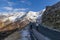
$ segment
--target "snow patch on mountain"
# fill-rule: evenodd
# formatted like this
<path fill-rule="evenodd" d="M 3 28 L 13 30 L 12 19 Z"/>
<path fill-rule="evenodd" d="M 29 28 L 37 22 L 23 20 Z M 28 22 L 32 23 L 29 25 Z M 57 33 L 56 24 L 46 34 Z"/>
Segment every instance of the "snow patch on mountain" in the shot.
<path fill-rule="evenodd" d="M 36 20 L 38 16 L 37 12 L 29 11 L 27 15 L 27 19 L 32 22 L 35 21 L 36 21 Z"/>
<path fill-rule="evenodd" d="M 35 24 L 40 24 L 42 21 L 42 16 L 44 12 L 46 9 L 44 9 L 39 12 L 37 12 L 38 16 L 36 21 L 38 22 Z"/>

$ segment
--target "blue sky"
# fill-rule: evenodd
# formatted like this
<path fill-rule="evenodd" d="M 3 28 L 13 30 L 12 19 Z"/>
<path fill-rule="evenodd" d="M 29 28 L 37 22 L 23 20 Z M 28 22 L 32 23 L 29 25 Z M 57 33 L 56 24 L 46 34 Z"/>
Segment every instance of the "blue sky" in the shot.
<path fill-rule="evenodd" d="M 0 0 L 0 12 L 14 12 L 27 11 L 39 11 L 43 9 L 47 6 L 53 5 L 54 4 L 58 2 L 60 0 Z"/>

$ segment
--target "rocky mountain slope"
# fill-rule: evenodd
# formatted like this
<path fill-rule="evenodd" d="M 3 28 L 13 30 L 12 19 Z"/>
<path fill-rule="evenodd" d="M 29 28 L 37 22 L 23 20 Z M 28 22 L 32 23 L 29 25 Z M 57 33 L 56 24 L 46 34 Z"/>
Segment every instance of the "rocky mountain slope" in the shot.
<path fill-rule="evenodd" d="M 42 16 L 42 24 L 50 28 L 57 29 L 59 29 L 60 31 L 60 2 L 57 3 L 51 6 L 47 6 L 45 11 Z"/>

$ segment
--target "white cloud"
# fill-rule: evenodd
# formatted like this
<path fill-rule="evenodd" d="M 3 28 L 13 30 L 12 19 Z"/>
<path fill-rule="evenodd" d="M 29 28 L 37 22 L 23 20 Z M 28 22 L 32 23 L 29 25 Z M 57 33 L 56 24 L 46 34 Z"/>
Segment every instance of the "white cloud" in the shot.
<path fill-rule="evenodd" d="M 19 8 L 19 10 L 27 10 L 29 8 Z"/>
<path fill-rule="evenodd" d="M 7 2 L 9 6 L 11 6 L 15 4 L 14 2 L 8 2 L 10 1 Z"/>
<path fill-rule="evenodd" d="M 15 8 L 17 9 L 12 10 L 16 12 L 17 11 L 25 11 L 29 9 L 27 8 Z"/>
<path fill-rule="evenodd" d="M 26 2 L 22 0 L 22 1 L 19 2 L 25 3 Z"/>
<path fill-rule="evenodd" d="M 6 10 L 12 12 L 24 11 L 29 10 L 28 8 L 19 8 L 7 7 L 2 7 Z"/>
<path fill-rule="evenodd" d="M 12 6 L 13 3 L 14 5 L 14 3 L 7 0 L 2 0 L 8 4 L 8 6 Z"/>
<path fill-rule="evenodd" d="M 2 7 L 5 9 L 10 11 L 14 9 L 11 7 Z"/>
<path fill-rule="evenodd" d="M 27 0 L 26 0 L 22 0 L 19 2 L 29 5 L 33 4 L 29 1 Z"/>

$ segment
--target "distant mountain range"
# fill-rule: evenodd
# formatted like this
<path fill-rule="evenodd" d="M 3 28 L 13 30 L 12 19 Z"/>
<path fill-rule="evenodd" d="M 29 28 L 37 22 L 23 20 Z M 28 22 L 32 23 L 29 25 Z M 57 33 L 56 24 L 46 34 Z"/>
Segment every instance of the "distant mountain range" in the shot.
<path fill-rule="evenodd" d="M 12 30 L 13 30 L 17 27 L 18 28 L 20 27 L 18 26 L 25 27 L 25 25 L 29 24 L 31 22 L 36 22 L 41 20 L 39 20 L 40 18 L 38 17 L 42 17 L 40 16 L 44 13 L 43 12 L 45 9 L 44 10 L 37 12 L 30 11 L 26 13 L 27 12 L 21 12 L 8 14 L 1 14 L 1 16 L 0 17 L 3 17 L 1 18 L 0 19 L 0 28 L 1 30 L 0 31 L 6 31 L 7 29 L 7 31 Z M 4 17 L 5 16 L 7 17 Z M 38 24 L 38 23 L 37 22 L 37 24 Z M 8 29 L 8 28 L 9 28 L 10 29 Z M 12 29 L 11 30 L 11 28 L 12 28 Z"/>
<path fill-rule="evenodd" d="M 26 16 L 26 18 L 32 22 L 35 22 L 37 18 L 38 19 L 42 14 L 42 13 L 45 9 L 42 11 L 36 12 L 30 11 L 26 13 L 27 12 L 19 12 L 13 13 L 9 13 L 5 14 L 7 13 L 3 14 L 5 13 L 1 14 L 0 15 L 0 20 L 5 21 L 7 21 L 8 20 L 13 22 L 18 20 L 25 16 Z"/>

